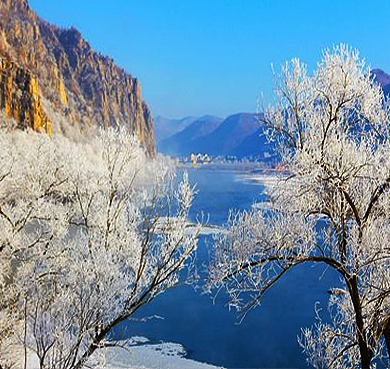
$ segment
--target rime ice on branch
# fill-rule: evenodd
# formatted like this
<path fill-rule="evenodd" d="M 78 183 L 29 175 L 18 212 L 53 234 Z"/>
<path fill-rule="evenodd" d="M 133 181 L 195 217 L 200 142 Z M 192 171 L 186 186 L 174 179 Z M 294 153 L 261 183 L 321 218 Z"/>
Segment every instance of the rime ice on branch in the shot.
<path fill-rule="evenodd" d="M 381 87 L 375 83 L 369 69 L 354 50 L 342 45 L 326 51 L 313 74 L 309 75 L 304 64 L 295 59 L 283 67 L 276 86 L 278 103 L 267 110 L 264 121 L 268 128 L 269 139 L 278 141 L 283 163 L 290 174 L 288 178 L 282 179 L 270 195 L 272 206 L 271 210 L 255 210 L 230 215 L 229 232 L 219 236 L 214 245 L 214 259 L 210 268 L 209 289 L 225 288 L 231 299 L 231 303 L 243 314 L 258 305 L 264 293 L 293 268 L 305 263 L 320 263 L 334 269 L 342 280 L 343 288 L 331 290 L 329 305 L 332 323 L 318 322 L 313 328 L 303 330 L 300 344 L 308 359 L 308 363 L 317 368 L 369 368 L 375 358 L 387 360 L 390 352 L 390 224 L 389 216 L 390 200 L 389 192 L 390 182 L 389 102 L 385 100 Z"/>
<path fill-rule="evenodd" d="M 126 320 L 156 296 L 177 284 L 180 272 L 185 268 L 191 269 L 197 242 L 197 232 L 186 232 L 187 216 L 194 195 L 185 175 L 177 190 L 172 184 L 173 172 L 165 158 L 148 159 L 134 138 L 124 131 L 116 132 L 109 129 L 87 143 L 75 143 L 58 135 L 52 139 L 44 135 L 16 131 L 0 133 L 0 367 L 5 367 L 16 360 L 21 367 L 27 349 L 35 351 L 40 361 L 40 368 L 65 369 L 99 365 L 99 352 L 112 343 L 107 341 L 113 327 Z M 164 224 L 158 221 L 164 215 Z"/>

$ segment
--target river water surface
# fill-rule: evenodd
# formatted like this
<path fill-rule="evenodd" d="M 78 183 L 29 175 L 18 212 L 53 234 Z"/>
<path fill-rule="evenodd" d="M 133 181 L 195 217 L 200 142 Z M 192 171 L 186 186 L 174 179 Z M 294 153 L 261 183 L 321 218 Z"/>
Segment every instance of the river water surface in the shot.
<path fill-rule="evenodd" d="M 186 348 L 189 358 L 228 368 L 302 368 L 307 367 L 304 356 L 296 340 L 302 327 L 310 326 L 315 322 L 314 305 L 318 300 L 326 316 L 328 289 L 338 284 L 337 277 L 323 266 L 306 265 L 298 267 L 289 273 L 272 289 L 263 298 L 261 306 L 250 312 L 241 323 L 237 324 L 237 314 L 226 307 L 227 298 L 222 294 L 214 301 L 208 296 L 190 286 L 182 285 L 158 296 L 153 302 L 146 306 L 137 314 L 138 318 L 154 315 L 162 316 L 164 319 L 153 319 L 143 323 L 131 322 L 126 323 L 126 336 L 144 336 L 154 341 L 167 341 L 180 343 Z M 202 212 L 209 215 L 209 225 L 222 225 L 226 222 L 229 209 L 249 209 L 255 201 L 265 201 L 264 188 L 260 183 L 254 183 L 242 180 L 244 176 L 236 170 L 216 170 L 211 167 L 188 170 L 190 182 L 196 184 L 198 192 L 191 213 L 192 221 Z M 207 247 L 212 241 L 212 236 L 202 236 L 199 245 L 198 263 L 202 264 L 207 261 Z"/>

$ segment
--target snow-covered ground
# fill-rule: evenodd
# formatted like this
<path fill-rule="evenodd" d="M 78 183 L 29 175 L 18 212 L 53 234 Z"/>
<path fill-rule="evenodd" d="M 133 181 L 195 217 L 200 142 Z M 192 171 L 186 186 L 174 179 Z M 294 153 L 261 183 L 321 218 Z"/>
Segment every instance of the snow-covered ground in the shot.
<path fill-rule="evenodd" d="M 148 339 L 144 337 L 133 337 L 127 344 L 127 348 L 117 347 L 113 347 L 106 349 L 105 359 L 106 364 L 97 368 L 100 369 L 220 369 L 222 368 L 185 358 L 186 352 L 183 346 L 177 343 L 165 342 L 155 344 L 149 343 Z M 27 369 L 39 369 L 39 362 L 37 357 L 34 353 L 30 352 L 27 363 Z"/>
<path fill-rule="evenodd" d="M 108 364 L 105 368 L 110 369 L 122 369 L 126 368 L 139 369 L 143 368 L 152 369 L 217 369 L 217 367 L 208 364 L 197 362 L 193 360 L 187 359 L 183 356 L 186 354 L 184 347 L 176 343 L 167 343 L 154 344 L 146 344 L 144 345 L 131 347 L 129 351 L 119 348 L 110 349 L 107 355 Z"/>
<path fill-rule="evenodd" d="M 106 349 L 106 364 L 98 369 L 221 369 L 219 367 L 195 361 L 184 357 L 186 353 L 182 345 L 175 343 L 164 342 L 156 344 L 149 344 L 147 339 L 143 337 L 133 337 L 128 343 L 128 348 L 116 347 Z M 27 369 L 39 369 L 39 363 L 36 355 L 30 353 L 28 360 L 28 364 Z"/>

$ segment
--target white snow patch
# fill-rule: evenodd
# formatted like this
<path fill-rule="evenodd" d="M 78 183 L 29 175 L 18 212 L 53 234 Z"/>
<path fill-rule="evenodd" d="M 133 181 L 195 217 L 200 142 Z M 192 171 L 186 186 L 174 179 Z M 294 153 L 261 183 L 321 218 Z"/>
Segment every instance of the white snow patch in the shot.
<path fill-rule="evenodd" d="M 108 350 L 107 355 L 107 360 L 108 364 L 105 369 L 180 369 L 217 369 L 217 367 L 185 358 L 186 351 L 181 344 L 175 343 L 163 342 L 156 344 L 147 344 L 139 346 L 134 346 L 125 350 L 121 348 L 113 348 Z"/>
<path fill-rule="evenodd" d="M 125 342 L 118 342 L 122 347 L 111 347 L 106 349 L 106 364 L 95 369 L 222 369 L 222 367 L 218 367 L 208 364 L 185 358 L 186 352 L 183 346 L 177 343 L 163 342 L 155 344 L 149 343 L 148 339 L 144 337 L 135 337 Z M 28 356 L 28 362 L 27 369 L 39 369 L 39 362 L 37 356 L 31 352 Z"/>
<path fill-rule="evenodd" d="M 273 175 L 261 174 L 250 173 L 246 173 L 244 174 L 237 174 L 235 177 L 236 181 L 247 183 L 257 184 L 261 184 L 268 188 L 272 188 L 276 186 L 280 180 L 284 178 L 279 175 L 271 174 Z"/>

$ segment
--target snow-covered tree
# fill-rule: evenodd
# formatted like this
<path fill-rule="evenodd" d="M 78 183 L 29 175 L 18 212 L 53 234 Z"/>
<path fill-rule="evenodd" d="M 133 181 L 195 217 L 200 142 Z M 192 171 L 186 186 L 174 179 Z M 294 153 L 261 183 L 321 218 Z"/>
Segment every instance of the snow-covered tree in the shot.
<path fill-rule="evenodd" d="M 108 130 L 86 143 L 76 143 L 61 137 L 51 139 L 44 135 L 19 131 L 1 132 L 0 143 L 0 366 L 21 358 L 18 365 L 22 366 L 27 357 L 27 352 L 35 352 L 42 368 L 58 369 L 91 367 L 98 364 L 98 352 L 110 345 L 109 336 L 113 328 L 130 317 L 157 295 L 176 285 L 182 269 L 191 267 L 197 242 L 197 232 L 186 232 L 187 214 L 193 198 L 193 192 L 185 175 L 179 186 L 173 186 L 173 170 L 164 158 L 148 159 L 133 137 L 124 131 L 118 132 Z"/>
<path fill-rule="evenodd" d="M 300 344 L 307 356 L 310 364 L 317 368 L 370 368 L 376 359 L 388 360 L 390 349 L 390 150 L 389 134 L 390 118 L 389 105 L 369 69 L 359 57 L 359 53 L 341 44 L 330 51 L 326 51 L 313 74 L 308 74 L 306 66 L 296 59 L 286 64 L 277 80 L 277 103 L 269 108 L 264 119 L 271 140 L 277 141 L 283 164 L 288 174 L 281 177 L 276 187 L 270 190 L 270 209 L 255 208 L 251 211 L 231 214 L 227 233 L 219 236 L 214 244 L 214 256 L 210 269 L 209 289 L 224 287 L 231 298 L 231 303 L 244 314 L 259 304 L 262 296 L 282 277 L 292 269 L 306 263 L 321 263 L 334 270 L 340 277 L 343 286 L 331 290 L 329 305 L 331 319 L 324 321 L 320 320 L 311 328 L 303 329 Z"/>

